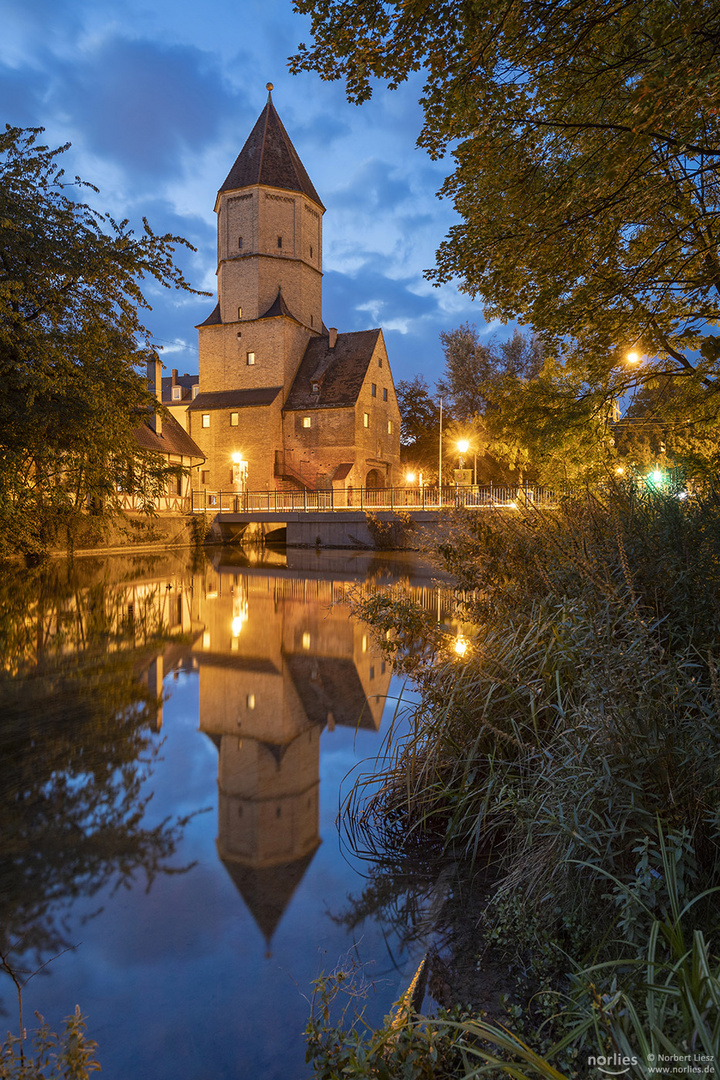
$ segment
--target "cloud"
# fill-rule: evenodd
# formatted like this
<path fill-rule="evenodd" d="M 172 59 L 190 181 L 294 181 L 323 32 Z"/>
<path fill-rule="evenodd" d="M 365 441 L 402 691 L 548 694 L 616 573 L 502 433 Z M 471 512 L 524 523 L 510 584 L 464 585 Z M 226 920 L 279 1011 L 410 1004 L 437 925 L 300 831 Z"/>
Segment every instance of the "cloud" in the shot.
<path fill-rule="evenodd" d="M 111 36 L 89 44 L 72 62 L 64 61 L 64 70 L 57 70 L 54 104 L 67 117 L 69 125 L 79 132 L 88 150 L 122 166 L 129 175 L 158 177 L 176 175 L 181 154 L 184 150 L 197 150 L 217 139 L 226 115 L 246 109 L 242 95 L 229 89 L 216 62 L 211 55 L 187 45 L 163 45 L 157 42 L 129 40 Z"/>

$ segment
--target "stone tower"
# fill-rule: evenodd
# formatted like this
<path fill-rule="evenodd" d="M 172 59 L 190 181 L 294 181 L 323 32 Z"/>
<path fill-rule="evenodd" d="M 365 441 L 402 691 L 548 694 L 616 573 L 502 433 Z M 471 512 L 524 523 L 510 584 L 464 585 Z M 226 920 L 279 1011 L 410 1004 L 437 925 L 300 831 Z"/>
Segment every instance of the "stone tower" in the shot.
<path fill-rule="evenodd" d="M 217 216 L 218 306 L 199 328 L 200 382 L 202 393 L 240 389 L 252 389 L 287 386 L 291 382 L 309 340 L 322 332 L 322 203 L 274 107 L 268 83 L 268 101 L 218 193 L 215 209 Z"/>
<path fill-rule="evenodd" d="M 322 203 L 276 111 L 269 92 L 267 103 L 218 193 L 216 202 L 218 303 L 199 328 L 199 392 L 187 405 L 187 430 L 206 458 L 197 472 L 198 496 L 206 507 L 222 505 L 224 493 L 333 490 L 350 504 L 353 488 L 389 486 L 398 479 L 400 464 L 400 414 L 381 329 L 341 333 L 322 324 Z"/>

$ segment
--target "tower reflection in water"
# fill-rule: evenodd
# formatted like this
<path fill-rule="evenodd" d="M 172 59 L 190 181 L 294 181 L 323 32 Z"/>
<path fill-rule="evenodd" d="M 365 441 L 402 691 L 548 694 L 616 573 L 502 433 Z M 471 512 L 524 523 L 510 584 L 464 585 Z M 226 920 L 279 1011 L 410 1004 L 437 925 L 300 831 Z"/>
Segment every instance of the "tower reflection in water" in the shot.
<path fill-rule="evenodd" d="M 195 588 L 198 621 L 202 628 L 193 645 L 193 666 L 199 668 L 199 728 L 212 739 L 218 749 L 218 854 L 268 944 L 320 844 L 319 825 L 320 736 L 325 727 L 332 731 L 336 725 L 378 731 L 390 680 L 390 665 L 383 660 L 366 627 L 350 619 L 347 594 L 352 583 L 274 575 L 265 571 L 224 572 L 209 569 Z"/>

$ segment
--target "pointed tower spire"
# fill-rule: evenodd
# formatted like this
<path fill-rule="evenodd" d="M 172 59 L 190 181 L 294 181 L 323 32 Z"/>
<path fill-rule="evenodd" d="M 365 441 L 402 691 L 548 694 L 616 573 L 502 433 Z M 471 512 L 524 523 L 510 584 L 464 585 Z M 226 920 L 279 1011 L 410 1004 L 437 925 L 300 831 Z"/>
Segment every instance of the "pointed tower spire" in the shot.
<path fill-rule="evenodd" d="M 304 194 L 323 210 L 323 205 L 274 107 L 272 100 L 273 83 L 267 83 L 268 95 L 267 102 L 252 131 L 219 191 L 218 195 L 231 190 L 243 188 L 259 184 Z"/>

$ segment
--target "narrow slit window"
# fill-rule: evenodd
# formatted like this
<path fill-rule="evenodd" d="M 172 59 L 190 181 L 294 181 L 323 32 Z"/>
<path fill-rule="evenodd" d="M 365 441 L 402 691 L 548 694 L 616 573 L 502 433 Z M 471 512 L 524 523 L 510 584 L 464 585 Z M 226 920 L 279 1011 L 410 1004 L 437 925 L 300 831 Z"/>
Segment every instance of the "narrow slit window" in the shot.
<path fill-rule="evenodd" d="M 241 250 L 243 249 L 243 237 L 241 236 L 239 237 L 238 238 L 238 249 Z"/>
<path fill-rule="evenodd" d="M 239 414 L 236 412 L 231 412 L 230 417 L 230 422 L 231 426 L 238 426 L 239 420 Z"/>
<path fill-rule="evenodd" d="M 242 310 L 243 310 L 241 306 L 238 306 L 237 313 L 238 320 L 242 319 Z"/>
<path fill-rule="evenodd" d="M 375 383 L 371 383 L 371 395 L 373 398 L 376 397 L 377 391 L 377 387 Z"/>
<path fill-rule="evenodd" d="M 388 393 L 386 388 L 383 388 L 383 401 L 387 401 L 388 399 Z"/>
<path fill-rule="evenodd" d="M 393 421 L 389 419 L 387 426 L 388 434 L 392 434 L 393 432 Z"/>
<path fill-rule="evenodd" d="M 369 415 L 367 412 L 363 413 L 363 424 L 364 428 L 369 428 Z"/>
<path fill-rule="evenodd" d="M 310 257 L 312 260 L 313 256 L 313 248 L 311 244 L 310 249 Z"/>
<path fill-rule="evenodd" d="M 307 429 L 311 428 L 311 416 L 304 416 L 302 419 L 302 424 L 303 428 Z"/>
<path fill-rule="evenodd" d="M 277 239 L 277 245 L 278 249 L 281 249 L 283 245 L 282 240 L 282 236 L 278 236 Z"/>
<path fill-rule="evenodd" d="M 246 359 L 247 365 L 251 366 L 255 365 L 256 361 L 256 355 L 254 351 L 248 351 Z"/>

